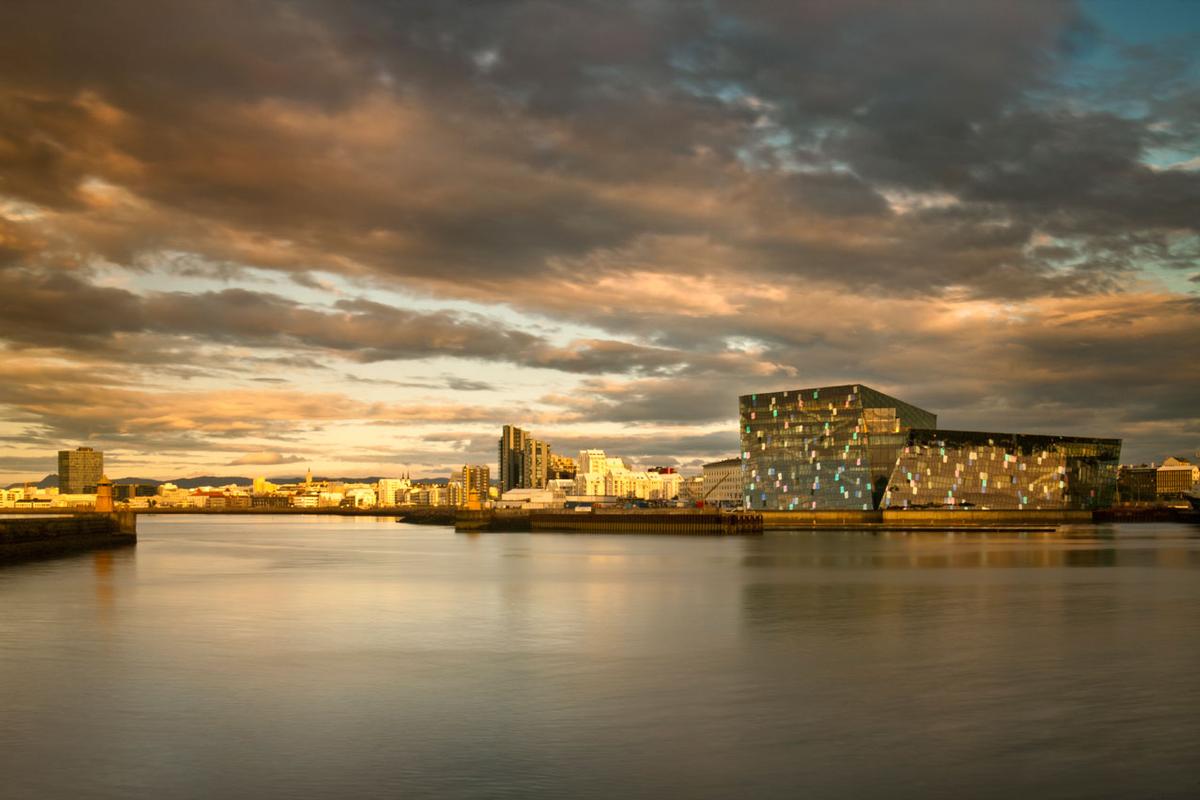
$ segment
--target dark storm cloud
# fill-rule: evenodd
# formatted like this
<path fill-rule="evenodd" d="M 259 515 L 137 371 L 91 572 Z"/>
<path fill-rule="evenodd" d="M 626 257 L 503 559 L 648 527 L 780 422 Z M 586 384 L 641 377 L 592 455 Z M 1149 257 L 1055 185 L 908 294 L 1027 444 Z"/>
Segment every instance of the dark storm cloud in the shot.
<path fill-rule="evenodd" d="M 501 279 L 547 273 L 554 260 L 627 244 L 642 235 L 716 232 L 739 245 L 739 270 L 804 274 L 876 287 L 900 284 L 918 291 L 966 283 L 985 294 L 1052 290 L 1054 268 L 1019 251 L 1036 221 L 1080 234 L 1157 225 L 1193 227 L 1199 176 L 1153 172 L 1137 162 L 1154 120 L 1041 108 L 1027 94 L 1053 85 L 1054 71 L 1091 33 L 1072 2 L 894 3 L 860 0 L 834 4 L 727 3 L 496 4 L 270 3 L 257 4 L 121 3 L 63 9 L 50 2 L 9 4 L 0 67 L 22 87 L 3 99 L 6 192 L 52 206 L 87 207 L 79 185 L 89 176 L 110 181 L 155 204 L 135 228 L 93 207 L 75 233 L 120 264 L 161 248 L 201 252 L 215 258 L 291 270 L 349 267 L 437 282 L 448 272 Z M 892 215 L 880 189 L 953 193 L 976 213 L 891 222 L 919 232 L 893 249 L 863 246 L 836 221 Z M 790 230 L 789 219 L 834 223 L 819 244 Z M 1014 240 L 1001 256 L 986 237 L 1004 219 Z M 804 174 L 778 175 L 796 164 Z"/>
<path fill-rule="evenodd" d="M 1123 50 L 1081 82 L 1064 72 L 1104 40 L 1078 4 L 1069 0 L 739 2 L 238 2 L 18 0 L 0 5 L 0 334 L 10 350 L 48 348 L 68 358 L 153 363 L 180 379 L 225 369 L 211 353 L 234 346 L 294 352 L 241 356 L 245 364 L 278 363 L 318 368 L 313 353 L 366 362 L 446 356 L 632 380 L 589 380 L 555 404 L 579 420 L 701 423 L 731 417 L 730 398 L 763 382 L 869 379 L 982 419 L 989 395 L 1007 395 L 1021 424 L 1058 424 L 1065 406 L 1124 409 L 1127 426 L 1194 423 L 1194 393 L 1180 390 L 1169 334 L 1152 330 L 1155 314 L 1184 342 L 1197 334 L 1187 308 L 1145 286 L 1158 271 L 1188 275 L 1199 257 L 1200 171 L 1147 167 L 1148 147 L 1194 156 L 1200 121 L 1194 49 L 1183 42 Z M 420 311 L 336 296 L 321 272 L 511 308 L 594 327 L 594 337 L 558 346 L 534 329 L 455 312 Z M 306 292 L 329 291 L 330 304 L 319 307 L 259 291 L 137 292 L 93 282 L 98 261 L 136 281 L 148 274 L 231 281 L 251 266 L 286 272 Z M 9 392 L 24 420 L 44 413 L 61 432 L 82 430 L 87 420 Z M 159 431 L 160 401 L 122 393 L 128 408 L 88 396 L 109 414 L 131 414 Z M 240 404 L 220 423 L 186 401 L 182 419 L 232 432 Z M 486 383 L 428 376 L 405 388 L 487 389 Z M 1142 314 L 1123 319 L 1120 296 L 1136 293 Z M 388 415 L 363 407 L 365 418 L 385 425 Z"/>
<path fill-rule="evenodd" d="M 7 274 L 8 291 L 0 295 L 0 337 L 30 347 L 56 347 L 80 352 L 120 350 L 119 334 L 153 334 L 196 337 L 208 341 L 250 346 L 315 348 L 358 361 L 407 360 L 443 356 L 501 361 L 577 373 L 651 372 L 679 364 L 686 356 L 679 351 L 606 340 L 586 340 L 556 347 L 540 337 L 504 327 L 484 318 L 444 311 L 419 312 L 362 299 L 339 300 L 328 310 L 314 309 L 274 294 L 237 289 L 199 293 L 159 293 L 142 296 L 123 289 L 98 287 L 72 274 L 21 271 Z M 466 381 L 450 388 L 478 390 L 488 388 L 484 383 Z"/>

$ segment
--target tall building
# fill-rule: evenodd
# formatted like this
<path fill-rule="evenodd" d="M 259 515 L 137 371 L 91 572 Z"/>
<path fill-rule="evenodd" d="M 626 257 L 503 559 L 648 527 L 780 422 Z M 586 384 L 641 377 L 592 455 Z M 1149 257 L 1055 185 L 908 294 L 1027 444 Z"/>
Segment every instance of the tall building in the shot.
<path fill-rule="evenodd" d="M 522 463 L 522 474 L 520 488 L 537 489 L 545 489 L 549 475 L 551 454 L 549 444 L 531 438 L 526 440 Z"/>
<path fill-rule="evenodd" d="M 80 447 L 74 450 L 58 451 L 58 462 L 59 491 L 63 494 L 87 494 L 94 493 L 103 473 L 103 453 L 88 447 Z"/>
<path fill-rule="evenodd" d="M 515 426 L 505 425 L 502 430 L 502 435 L 498 444 L 499 478 L 501 492 L 521 487 L 524 475 L 524 460 L 526 444 L 530 438 L 527 432 Z"/>
<path fill-rule="evenodd" d="M 488 502 L 490 479 L 489 468 L 485 465 L 464 465 L 461 474 L 461 505 L 474 509 L 482 508 Z"/>
<path fill-rule="evenodd" d="M 742 496 L 746 508 L 781 510 L 846 509 L 870 510 L 879 506 L 899 453 L 911 428 L 936 428 L 936 415 L 860 384 L 745 395 L 738 399 L 743 463 Z"/>

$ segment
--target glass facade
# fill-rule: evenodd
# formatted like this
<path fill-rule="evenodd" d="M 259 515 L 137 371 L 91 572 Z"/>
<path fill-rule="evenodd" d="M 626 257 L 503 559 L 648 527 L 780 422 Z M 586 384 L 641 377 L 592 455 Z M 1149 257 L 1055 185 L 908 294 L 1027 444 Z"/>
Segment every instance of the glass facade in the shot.
<path fill-rule="evenodd" d="M 882 508 L 975 507 L 993 509 L 1090 509 L 1111 506 L 1115 495 L 1121 440 L 1113 439 L 940 430 L 913 429 L 899 454 L 882 502 Z"/>
<path fill-rule="evenodd" d="M 743 500 L 746 508 L 765 510 L 875 509 L 883 496 L 898 456 L 907 443 L 910 428 L 936 428 L 936 415 L 859 384 L 746 395 L 739 398 Z"/>

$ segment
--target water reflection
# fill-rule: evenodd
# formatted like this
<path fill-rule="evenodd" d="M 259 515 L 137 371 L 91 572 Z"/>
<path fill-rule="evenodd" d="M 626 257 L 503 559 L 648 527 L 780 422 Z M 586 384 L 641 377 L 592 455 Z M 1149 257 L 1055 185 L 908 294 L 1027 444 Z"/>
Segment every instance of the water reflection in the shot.
<path fill-rule="evenodd" d="M 0 772 L 12 797 L 564 797 L 984 797 L 1191 797 L 1200 779 L 1193 753 L 1200 729 L 1200 539 L 1181 526 L 1088 528 L 1048 537 L 808 532 L 741 539 L 501 534 L 463 536 L 440 529 L 349 519 L 180 518 L 145 520 L 137 550 L 98 553 L 0 572 L 5 611 L 0 616 Z M 84 754 L 90 769 L 61 770 L 62 753 Z"/>
<path fill-rule="evenodd" d="M 976 569 L 985 568 L 1132 567 L 1171 566 L 1190 569 L 1200 565 L 1200 552 L 1188 537 L 1133 539 L 1118 538 L 1110 529 L 1090 532 L 1075 530 L 1065 534 L 1037 533 L 1015 535 L 957 533 L 809 532 L 777 534 L 749 543 L 741 562 L 745 568 L 902 569 Z M 790 536 L 792 546 L 783 549 L 776 544 L 780 536 Z"/>

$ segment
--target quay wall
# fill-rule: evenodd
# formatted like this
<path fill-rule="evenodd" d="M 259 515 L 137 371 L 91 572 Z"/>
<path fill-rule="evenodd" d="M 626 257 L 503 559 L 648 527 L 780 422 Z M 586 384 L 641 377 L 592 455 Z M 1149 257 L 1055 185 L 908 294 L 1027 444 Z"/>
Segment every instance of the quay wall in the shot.
<path fill-rule="evenodd" d="M 891 528 L 954 528 L 958 529 L 1022 527 L 1054 527 L 1065 524 L 1086 524 L 1093 521 L 1092 511 L 1060 510 L 950 510 L 946 509 L 908 510 L 845 511 L 837 510 L 796 511 L 762 511 L 764 529 L 887 527 Z"/>
<path fill-rule="evenodd" d="M 122 547 L 136 544 L 136 516 L 128 512 L 119 512 L 111 514 L 83 514 L 67 517 L 32 517 L 16 519 L 0 519 L 0 563 L 10 563 L 58 556 L 94 550 Z"/>
<path fill-rule="evenodd" d="M 460 511 L 456 519 L 456 531 L 463 532 L 552 532 L 676 535 L 756 535 L 762 533 L 761 515 L 755 512 L 722 513 L 687 510 L 621 510 L 585 512 L 568 512 L 556 510 L 496 509 L 477 511 Z"/>

